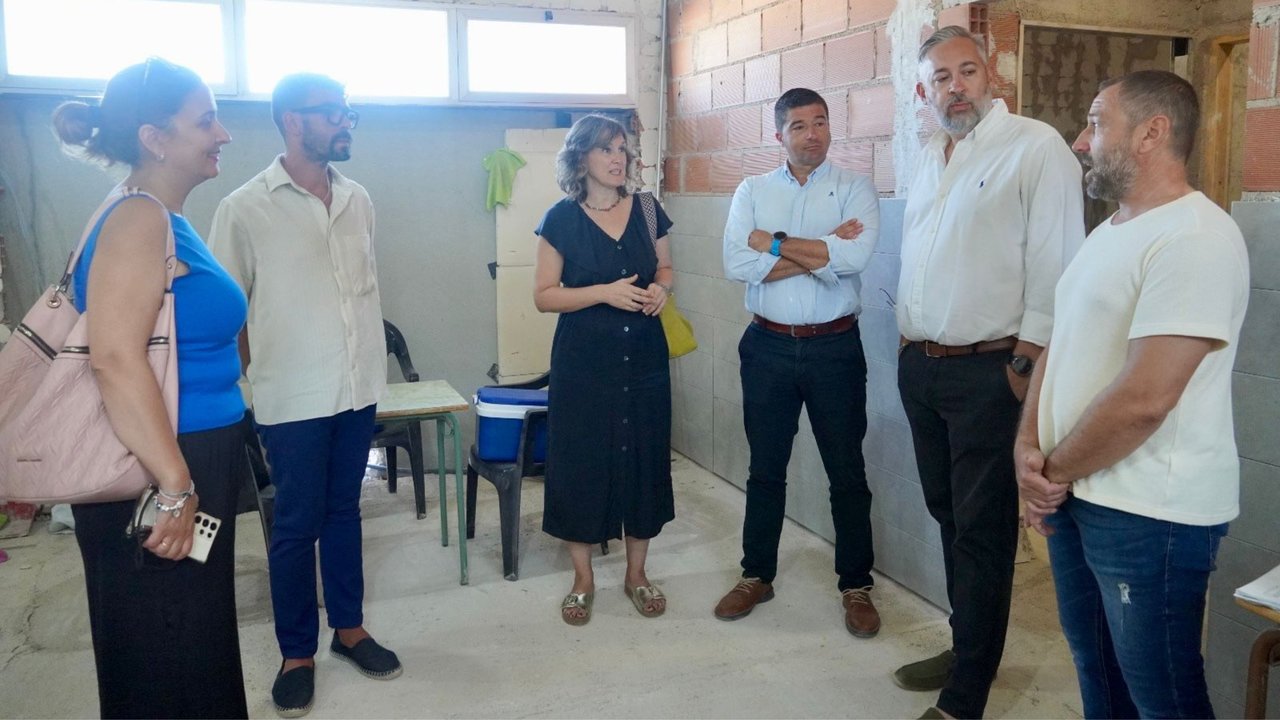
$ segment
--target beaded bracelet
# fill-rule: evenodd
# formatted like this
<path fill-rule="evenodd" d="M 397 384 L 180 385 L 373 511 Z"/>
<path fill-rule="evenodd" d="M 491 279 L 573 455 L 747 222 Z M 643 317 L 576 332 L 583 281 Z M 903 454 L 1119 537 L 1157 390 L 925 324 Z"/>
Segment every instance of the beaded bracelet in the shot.
<path fill-rule="evenodd" d="M 190 496 L 183 497 L 169 505 L 163 504 L 158 495 L 154 500 L 157 511 L 170 513 L 175 518 L 180 517 L 182 510 L 185 506 Z"/>

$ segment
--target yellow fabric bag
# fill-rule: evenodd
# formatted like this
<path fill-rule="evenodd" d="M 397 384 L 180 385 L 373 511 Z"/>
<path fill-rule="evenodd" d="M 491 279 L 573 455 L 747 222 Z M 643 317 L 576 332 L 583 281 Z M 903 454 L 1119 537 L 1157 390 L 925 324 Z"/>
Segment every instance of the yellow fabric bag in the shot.
<path fill-rule="evenodd" d="M 675 358 L 690 353 L 697 349 L 698 345 L 690 323 L 679 311 L 674 302 L 670 298 L 659 314 L 669 348 L 669 358 Z"/>
<path fill-rule="evenodd" d="M 697 349 L 698 345 L 690 323 L 679 311 L 674 302 L 674 295 L 671 295 L 658 315 L 667 340 L 670 358 L 675 358 L 692 352 Z M 651 240 L 656 245 L 657 239 L 657 220 L 655 200 L 651 193 L 637 193 L 637 197 L 641 203 Z"/>

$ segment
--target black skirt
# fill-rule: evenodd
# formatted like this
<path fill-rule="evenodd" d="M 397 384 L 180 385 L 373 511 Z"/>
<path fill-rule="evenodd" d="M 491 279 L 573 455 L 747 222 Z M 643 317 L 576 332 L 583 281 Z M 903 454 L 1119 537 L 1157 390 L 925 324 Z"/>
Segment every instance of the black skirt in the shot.
<path fill-rule="evenodd" d="M 76 535 L 84 564 L 101 714 L 102 718 L 243 718 L 248 717 L 240 656 L 234 586 L 234 532 L 239 489 L 247 471 L 242 428 L 238 424 L 212 430 L 180 434 L 177 439 L 197 489 L 200 510 L 223 521 L 205 565 L 189 560 L 175 562 L 157 558 L 124 534 L 136 501 L 75 505 Z"/>

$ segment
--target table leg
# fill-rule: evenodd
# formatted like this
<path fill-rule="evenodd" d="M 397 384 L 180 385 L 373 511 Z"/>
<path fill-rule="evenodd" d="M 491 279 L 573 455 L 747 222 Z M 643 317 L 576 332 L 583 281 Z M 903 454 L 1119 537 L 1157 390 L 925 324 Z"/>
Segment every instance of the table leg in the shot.
<path fill-rule="evenodd" d="M 441 538 L 442 546 L 447 547 L 449 543 L 446 485 L 446 466 L 444 454 L 444 437 L 445 429 L 442 422 L 451 415 L 435 416 L 437 456 L 437 472 L 439 484 L 441 531 Z"/>
<path fill-rule="evenodd" d="M 1272 666 L 1280 662 L 1280 629 L 1268 629 L 1259 634 L 1252 647 L 1248 669 L 1244 718 L 1261 720 L 1265 717 L 1269 674 Z"/>
<path fill-rule="evenodd" d="M 447 415 L 450 425 L 450 430 L 453 436 L 453 455 L 455 468 L 456 496 L 459 536 L 460 578 L 460 585 L 469 585 L 469 568 L 467 551 L 466 494 L 462 465 L 462 455 L 459 424 L 454 413 Z"/>

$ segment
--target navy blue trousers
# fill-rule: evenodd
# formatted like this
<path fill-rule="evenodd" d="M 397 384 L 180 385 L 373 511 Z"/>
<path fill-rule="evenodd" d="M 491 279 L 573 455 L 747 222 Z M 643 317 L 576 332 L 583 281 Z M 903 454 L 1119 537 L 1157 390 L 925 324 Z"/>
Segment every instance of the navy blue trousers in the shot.
<path fill-rule="evenodd" d="M 269 574 L 277 638 L 283 657 L 291 659 L 310 658 L 317 653 L 319 626 L 316 590 L 316 547 L 319 543 L 321 577 L 329 627 L 343 629 L 363 625 L 362 605 L 364 592 L 359 498 L 374 426 L 375 405 L 359 410 L 346 411 L 333 416 L 259 427 L 276 495 L 272 536 L 269 551 Z"/>
<path fill-rule="evenodd" d="M 745 432 L 751 452 L 743 536 L 743 575 L 772 583 L 777 572 L 777 558 L 787 496 L 786 476 L 802 409 L 806 408 L 827 477 L 833 525 L 836 534 L 834 567 L 840 590 L 874 585 L 871 573 L 874 561 L 870 515 L 872 496 L 867 483 L 862 445 L 866 430 L 866 363 L 857 325 L 845 332 L 810 338 L 794 338 L 750 324 L 739 342 Z"/>

